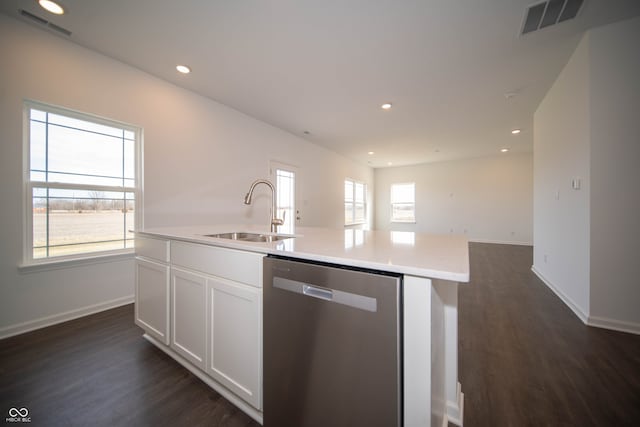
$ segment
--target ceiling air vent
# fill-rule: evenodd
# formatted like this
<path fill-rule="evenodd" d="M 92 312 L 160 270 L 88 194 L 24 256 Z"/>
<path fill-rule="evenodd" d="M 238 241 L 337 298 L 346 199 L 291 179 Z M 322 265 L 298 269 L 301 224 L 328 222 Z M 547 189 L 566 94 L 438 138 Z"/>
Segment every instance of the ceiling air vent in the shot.
<path fill-rule="evenodd" d="M 584 0 L 548 0 L 531 6 L 527 9 L 521 32 L 522 35 L 568 20 L 575 18 L 583 5 Z"/>
<path fill-rule="evenodd" d="M 65 35 L 66 37 L 71 36 L 72 32 L 64 28 L 59 26 L 25 10 L 20 10 L 20 15 L 26 18 L 30 21 L 38 24 L 52 30 Z"/>

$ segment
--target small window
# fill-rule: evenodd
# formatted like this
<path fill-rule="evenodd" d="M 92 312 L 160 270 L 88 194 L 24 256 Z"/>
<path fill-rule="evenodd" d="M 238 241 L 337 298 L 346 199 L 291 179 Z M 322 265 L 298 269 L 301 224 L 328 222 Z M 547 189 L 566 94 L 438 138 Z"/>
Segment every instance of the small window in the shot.
<path fill-rule="evenodd" d="M 366 222 L 366 184 L 352 180 L 346 178 L 345 183 L 345 225 L 362 224 Z"/>
<path fill-rule="evenodd" d="M 294 233 L 295 216 L 295 171 L 280 168 L 276 168 L 276 210 L 277 208 L 276 216 L 282 219 L 284 216 L 284 224 L 278 228 L 278 232 L 292 234 Z"/>
<path fill-rule="evenodd" d="M 278 227 L 278 232 L 292 234 L 295 232 L 295 226 L 299 216 L 296 207 L 296 177 L 298 174 L 298 167 L 272 160 L 269 161 L 269 172 L 271 179 L 275 186 L 276 194 L 276 210 L 275 215 L 277 218 L 284 219 L 284 224 Z"/>
<path fill-rule="evenodd" d="M 415 223 L 415 183 L 404 183 L 400 184 L 391 184 L 391 222 L 398 222 Z"/>
<path fill-rule="evenodd" d="M 27 194 L 27 223 L 25 261 L 30 262 L 54 258 L 93 256 L 97 253 L 131 251 L 134 238 L 131 230 L 135 230 L 139 215 L 139 210 L 136 204 L 139 192 L 139 144 L 141 131 L 134 127 L 55 107 L 28 102 L 25 106 L 27 128 L 28 160 L 25 174 Z"/>

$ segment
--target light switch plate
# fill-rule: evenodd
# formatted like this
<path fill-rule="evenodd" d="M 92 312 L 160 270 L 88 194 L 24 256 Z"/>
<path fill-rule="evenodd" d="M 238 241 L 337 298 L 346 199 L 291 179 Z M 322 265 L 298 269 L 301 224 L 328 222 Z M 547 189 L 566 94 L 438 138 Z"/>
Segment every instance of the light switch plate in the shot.
<path fill-rule="evenodd" d="M 575 190 L 579 190 L 581 187 L 581 181 L 579 177 L 577 177 L 572 179 L 572 188 Z"/>

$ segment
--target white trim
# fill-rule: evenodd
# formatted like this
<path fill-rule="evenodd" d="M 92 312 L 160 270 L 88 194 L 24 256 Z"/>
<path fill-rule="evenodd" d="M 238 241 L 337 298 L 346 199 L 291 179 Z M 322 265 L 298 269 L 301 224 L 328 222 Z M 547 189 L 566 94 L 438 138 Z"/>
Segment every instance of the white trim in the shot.
<path fill-rule="evenodd" d="M 18 268 L 23 271 L 35 271 L 44 269 L 40 265 L 52 265 L 68 260 L 72 260 L 72 267 L 80 258 L 87 258 L 91 264 L 98 253 L 87 252 L 66 256 L 37 259 L 33 258 L 33 187 L 69 189 L 99 189 L 103 191 L 109 191 L 133 193 L 135 206 L 134 213 L 134 229 L 138 230 L 143 228 L 143 208 L 144 204 L 143 195 L 143 128 L 138 126 L 111 119 L 103 118 L 93 114 L 53 105 L 29 99 L 23 99 L 23 149 L 22 170 L 23 182 L 22 207 L 23 211 L 22 220 L 22 263 Z M 93 185 L 32 181 L 30 173 L 31 168 L 30 163 L 31 154 L 30 149 L 30 109 L 40 110 L 50 113 L 112 127 L 116 127 L 133 133 L 135 138 L 134 145 L 134 167 L 134 187 Z M 102 255 L 119 254 L 133 252 L 128 249 L 113 251 L 105 251 Z"/>
<path fill-rule="evenodd" d="M 533 242 L 527 241 L 528 242 L 513 241 L 495 240 L 491 239 L 473 238 L 468 238 L 469 242 L 479 243 L 500 244 L 508 245 L 529 246 L 533 246 Z"/>
<path fill-rule="evenodd" d="M 241 410 L 259 423 L 263 425 L 263 414 L 255 408 L 231 392 L 213 379 L 186 359 L 178 354 L 172 349 L 163 344 L 159 341 L 145 333 L 142 338 L 144 338 L 171 357 L 177 362 L 188 370 L 202 381 L 221 395 Z"/>
<path fill-rule="evenodd" d="M 55 105 L 31 99 L 25 99 L 24 104 L 27 111 L 32 108 L 48 112 L 59 115 L 62 115 L 76 119 L 85 121 L 90 120 L 98 124 L 111 127 L 116 126 L 135 133 L 141 129 L 141 127 L 117 120 L 105 118 L 98 115 Z"/>
<path fill-rule="evenodd" d="M 22 231 L 22 256 L 21 260 L 24 261 L 32 259 L 33 245 L 33 214 L 31 209 L 32 201 L 32 196 L 29 184 L 30 180 L 30 114 L 31 102 L 26 100 L 23 104 L 22 127 L 23 127 L 22 138 L 23 148 L 22 168 L 22 209 L 23 209 L 21 221 Z"/>
<path fill-rule="evenodd" d="M 537 270 L 535 266 L 532 266 L 531 269 L 534 274 L 550 289 L 570 308 L 583 323 L 587 324 L 588 315 L 582 311 L 582 309 L 576 304 L 566 295 L 558 288 L 554 285 L 548 280 Z"/>
<path fill-rule="evenodd" d="M 134 301 L 134 295 L 127 296 L 91 305 L 81 308 L 68 311 L 17 324 L 4 327 L 0 329 L 0 339 L 6 338 L 39 329 L 68 321 L 114 308 L 133 303 Z"/>
<path fill-rule="evenodd" d="M 573 311 L 584 324 L 588 326 L 640 335 L 640 323 L 629 322 L 613 319 L 588 315 L 583 312 L 573 301 L 550 282 L 537 270 L 535 266 L 531 267 L 532 272 L 538 276 L 543 283 L 548 287 Z"/>
<path fill-rule="evenodd" d="M 456 403 L 449 400 L 447 402 L 447 418 L 450 423 L 463 427 L 464 411 L 464 394 L 461 390 L 461 383 L 458 381 L 456 389 Z"/>
<path fill-rule="evenodd" d="M 594 316 L 589 316 L 586 323 L 590 326 L 612 330 L 640 335 L 640 323 L 627 322 L 619 320 L 613 319 Z"/>
<path fill-rule="evenodd" d="M 369 199 L 368 194 L 368 185 L 366 182 L 347 177 L 346 176 L 344 180 L 345 184 L 348 181 L 352 183 L 353 192 L 352 196 L 352 200 L 351 204 L 353 208 L 353 212 L 352 221 L 347 221 L 345 217 L 345 227 L 352 226 L 362 225 L 367 224 L 368 220 L 370 207 L 368 200 Z M 355 219 L 356 213 L 356 205 L 360 203 L 356 201 L 355 193 L 356 195 L 356 185 L 359 184 L 363 186 L 363 193 L 364 201 L 363 199 L 364 209 L 364 219 L 360 221 Z M 347 203 L 346 194 L 343 196 L 345 205 Z"/>
<path fill-rule="evenodd" d="M 276 211 L 274 214 L 278 219 L 279 217 L 278 211 L 285 208 L 279 206 L 278 190 L 279 192 L 277 171 L 280 170 L 293 174 L 293 203 L 291 207 L 290 220 L 291 228 L 284 231 L 290 234 L 294 234 L 297 223 L 300 216 L 299 213 L 300 209 L 298 205 L 299 169 L 299 167 L 274 160 L 269 160 L 269 177 L 275 189 Z"/>
<path fill-rule="evenodd" d="M 413 224 L 417 223 L 416 206 L 416 181 L 410 182 L 392 183 L 389 188 L 390 202 L 389 206 L 390 210 L 389 213 L 390 223 L 400 223 Z M 402 186 L 405 185 L 413 185 L 413 202 L 393 202 L 393 186 Z M 413 204 L 413 219 L 406 220 L 394 218 L 394 204 Z"/>
<path fill-rule="evenodd" d="M 92 265 L 105 263 L 116 262 L 135 258 L 135 248 L 131 248 L 115 251 L 94 252 L 88 256 L 74 257 L 57 257 L 43 258 L 44 261 L 19 264 L 18 268 L 19 272 L 24 273 L 28 273 L 64 269 L 88 265 Z"/>
<path fill-rule="evenodd" d="M 29 183 L 30 190 L 34 187 L 39 188 L 63 189 L 77 190 L 98 190 L 106 192 L 119 192 L 136 193 L 136 187 L 99 185 L 77 184 L 73 184 L 50 181 L 50 182 L 31 180 Z"/>
<path fill-rule="evenodd" d="M 403 306 L 403 362 L 404 426 L 424 426 L 431 425 L 431 420 L 433 407 L 432 384 L 432 328 L 431 321 L 432 299 L 432 281 L 426 278 L 404 275 L 402 302 Z M 444 388 L 436 393 L 440 392 L 438 398 L 442 397 L 442 401 L 446 400 Z"/>

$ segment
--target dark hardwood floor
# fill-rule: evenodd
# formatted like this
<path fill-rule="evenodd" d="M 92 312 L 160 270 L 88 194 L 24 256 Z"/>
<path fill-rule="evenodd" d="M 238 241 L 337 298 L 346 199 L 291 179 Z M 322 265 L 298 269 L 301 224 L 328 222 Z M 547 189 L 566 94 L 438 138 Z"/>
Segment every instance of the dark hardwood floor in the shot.
<path fill-rule="evenodd" d="M 640 336 L 585 326 L 564 303 L 531 272 L 532 248 L 527 246 L 495 245 L 470 243 L 471 283 L 460 287 L 459 298 L 459 376 L 465 396 L 464 409 L 464 426 L 640 426 Z"/>
<path fill-rule="evenodd" d="M 162 352 L 142 338 L 142 330 L 133 323 L 133 304 L 0 341 L 0 421 L 4 421 L 11 407 L 28 408 L 32 426 L 194 426 L 258 427 L 258 424 Z M 8 423 L 4 425 L 21 425 L 17 423 Z"/>
<path fill-rule="evenodd" d="M 640 426 L 640 336 L 585 327 L 564 304 L 531 273 L 532 251 L 530 247 L 471 243 L 470 247 L 471 283 L 460 287 L 459 373 L 465 395 L 465 426 Z M 0 341 L 0 421 L 7 417 L 10 407 L 28 407 L 32 426 L 201 426 L 258 427 L 256 423 L 174 361 L 141 337 L 143 331 L 133 324 L 133 306 L 130 305 Z"/>

